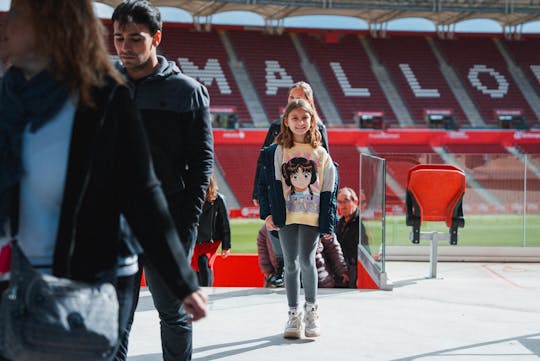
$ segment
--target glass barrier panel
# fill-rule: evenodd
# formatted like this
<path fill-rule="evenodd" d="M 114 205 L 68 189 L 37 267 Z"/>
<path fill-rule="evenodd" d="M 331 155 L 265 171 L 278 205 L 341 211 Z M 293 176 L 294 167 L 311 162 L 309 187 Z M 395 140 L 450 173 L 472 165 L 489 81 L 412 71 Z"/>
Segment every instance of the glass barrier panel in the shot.
<path fill-rule="evenodd" d="M 385 194 L 386 190 L 385 183 L 385 159 L 362 153 L 360 157 L 360 178 L 359 182 L 360 188 L 358 191 L 360 218 L 360 247 L 359 251 L 363 253 L 376 265 L 381 272 L 385 272 L 384 259 L 385 225 Z"/>

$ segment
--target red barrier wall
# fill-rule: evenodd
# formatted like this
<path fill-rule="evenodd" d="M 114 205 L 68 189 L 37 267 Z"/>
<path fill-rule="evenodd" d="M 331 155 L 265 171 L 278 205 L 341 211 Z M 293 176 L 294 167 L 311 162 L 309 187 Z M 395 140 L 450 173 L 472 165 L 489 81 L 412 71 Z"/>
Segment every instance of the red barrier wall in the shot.
<path fill-rule="evenodd" d="M 257 288 L 264 287 L 264 276 L 260 270 L 258 263 L 258 256 L 255 254 L 233 254 L 225 259 L 218 256 L 215 261 L 214 266 L 214 283 L 213 287 L 252 287 Z M 357 289 L 380 289 L 377 285 L 366 271 L 360 262 L 358 262 L 358 272 Z M 141 287 L 147 286 L 143 271 L 141 282 Z"/>
<path fill-rule="evenodd" d="M 261 272 L 258 263 L 258 256 L 255 254 L 233 254 L 223 260 L 219 255 L 214 264 L 214 287 L 264 287 L 264 276 Z M 358 276 L 357 287 L 361 289 L 378 289 L 377 284 L 373 281 L 360 262 L 358 264 Z"/>
<path fill-rule="evenodd" d="M 379 289 L 379 286 L 377 284 L 371 277 L 368 273 L 363 266 L 359 260 L 357 264 L 358 269 L 357 288 L 360 289 Z"/>
<path fill-rule="evenodd" d="M 255 254 L 232 254 L 224 260 L 219 255 L 216 259 L 214 265 L 214 287 L 264 287 L 264 276 L 260 270 L 258 263 L 258 256 Z"/>

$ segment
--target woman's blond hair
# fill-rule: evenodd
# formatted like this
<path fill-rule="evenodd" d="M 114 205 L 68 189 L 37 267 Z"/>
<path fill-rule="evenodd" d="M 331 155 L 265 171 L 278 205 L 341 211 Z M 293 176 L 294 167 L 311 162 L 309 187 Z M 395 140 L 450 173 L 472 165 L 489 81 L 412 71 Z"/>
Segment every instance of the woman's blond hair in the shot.
<path fill-rule="evenodd" d="M 209 186 L 206 193 L 205 201 L 208 202 L 212 203 L 213 202 L 217 199 L 218 195 L 219 188 L 213 174 L 210 177 L 210 179 Z"/>
<path fill-rule="evenodd" d="M 303 99 L 295 99 L 288 103 L 283 114 L 281 123 L 280 132 L 277 136 L 275 142 L 280 145 L 286 148 L 292 148 L 294 145 L 294 136 L 292 132 L 289 128 L 287 118 L 292 111 L 296 109 L 302 109 L 310 115 L 310 128 L 304 136 L 304 141 L 309 144 L 314 148 L 318 147 L 321 143 L 322 137 L 317 127 L 317 123 L 316 116 L 313 109 L 307 101 Z"/>
<path fill-rule="evenodd" d="M 24 4 L 29 11 L 31 21 L 29 25 L 35 34 L 37 52 L 50 61 L 49 69 L 55 78 L 62 83 L 71 94 L 79 93 L 81 103 L 88 106 L 92 106 L 92 88 L 104 85 L 107 76 L 111 77 L 118 82 L 123 82 L 123 78 L 113 66 L 106 46 L 105 39 L 107 33 L 104 26 L 94 12 L 91 0 L 12 0 L 19 5 Z"/>
<path fill-rule="evenodd" d="M 291 91 L 295 89 L 301 89 L 305 97 L 309 103 L 312 108 L 316 118 L 317 122 L 322 122 L 319 117 L 316 109 L 313 90 L 309 83 L 308 83 L 304 81 L 300 81 L 295 83 L 289 88 L 289 91 L 288 96 L 290 96 Z"/>

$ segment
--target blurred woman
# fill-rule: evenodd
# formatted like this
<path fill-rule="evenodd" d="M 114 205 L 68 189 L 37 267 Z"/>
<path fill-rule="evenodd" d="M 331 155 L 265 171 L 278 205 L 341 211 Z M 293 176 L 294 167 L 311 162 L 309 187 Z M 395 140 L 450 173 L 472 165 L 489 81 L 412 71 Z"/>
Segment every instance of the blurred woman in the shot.
<path fill-rule="evenodd" d="M 137 262 L 136 247 L 126 244 L 118 237 L 120 213 L 124 215 L 138 238 L 147 256 L 155 265 L 173 293 L 182 300 L 195 321 L 206 315 L 206 298 L 200 290 L 175 230 L 160 185 L 155 176 L 143 127 L 120 76 L 112 67 L 104 41 L 105 33 L 103 26 L 94 13 L 91 0 L 12 0 L 4 28 L 0 56 L 11 64 L 5 73 L 0 86 L 0 245 L 5 251 L 9 240 L 16 239 L 22 250 L 36 269 L 60 277 L 86 282 L 96 282 L 116 273 L 116 286 L 120 306 L 119 323 L 122 337 L 131 306 Z M 7 289 L 9 273 L 5 272 L 0 291 Z"/>
<path fill-rule="evenodd" d="M 221 258 L 227 258 L 230 253 L 231 243 L 231 234 L 228 213 L 225 201 L 223 195 L 218 192 L 219 188 L 213 174 L 210 178 L 210 184 L 207 191 L 202 213 L 199 220 L 198 235 L 191 264 L 193 269 L 197 272 L 200 286 L 212 286 L 214 280 L 213 269 L 213 265 L 217 256 L 217 250 L 221 244 Z"/>

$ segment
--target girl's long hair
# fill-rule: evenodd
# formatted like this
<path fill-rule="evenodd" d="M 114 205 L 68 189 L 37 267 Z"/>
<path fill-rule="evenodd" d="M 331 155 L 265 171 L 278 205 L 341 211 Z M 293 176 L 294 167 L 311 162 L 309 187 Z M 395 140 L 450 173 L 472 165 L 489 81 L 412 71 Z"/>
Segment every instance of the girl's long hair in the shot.
<path fill-rule="evenodd" d="M 123 82 L 123 78 L 113 66 L 105 44 L 105 37 L 107 33 L 104 26 L 94 12 L 91 0 L 13 0 L 19 3 L 24 2 L 30 10 L 32 21 L 31 27 L 35 34 L 38 53 L 43 55 L 50 61 L 49 68 L 54 77 L 65 86 L 70 93 L 79 93 L 81 103 L 88 106 L 92 106 L 92 88 L 104 85 L 107 76 L 111 77 L 119 83 Z"/>
<path fill-rule="evenodd" d="M 211 203 L 215 201 L 217 199 L 219 188 L 213 174 L 210 177 L 210 181 L 209 186 L 206 193 L 205 201 Z"/>
<path fill-rule="evenodd" d="M 322 137 L 317 126 L 317 119 L 313 109 L 307 101 L 303 99 L 295 99 L 288 103 L 283 114 L 280 128 L 280 132 L 277 136 L 275 142 L 280 145 L 286 148 L 292 148 L 294 145 L 294 135 L 286 123 L 289 115 L 294 109 L 304 109 L 311 117 L 309 131 L 305 134 L 304 141 L 309 144 L 314 148 L 318 147 L 321 143 Z"/>

